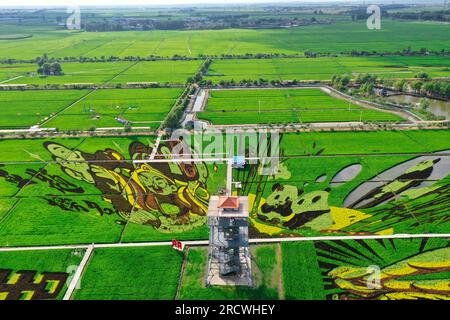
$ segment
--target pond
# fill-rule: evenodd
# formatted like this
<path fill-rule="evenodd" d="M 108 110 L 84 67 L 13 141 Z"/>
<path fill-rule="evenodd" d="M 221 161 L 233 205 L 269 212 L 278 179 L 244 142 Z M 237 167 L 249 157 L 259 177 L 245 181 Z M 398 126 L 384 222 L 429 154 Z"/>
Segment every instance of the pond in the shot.
<path fill-rule="evenodd" d="M 425 98 L 429 103 L 430 105 L 428 110 L 432 113 L 437 116 L 444 116 L 446 120 L 450 119 L 449 114 L 450 106 L 450 102 L 447 102 L 434 99 Z M 423 98 L 407 95 L 400 95 L 396 96 L 393 96 L 385 98 L 391 102 L 397 104 L 410 104 L 414 106 L 418 106 Z"/>

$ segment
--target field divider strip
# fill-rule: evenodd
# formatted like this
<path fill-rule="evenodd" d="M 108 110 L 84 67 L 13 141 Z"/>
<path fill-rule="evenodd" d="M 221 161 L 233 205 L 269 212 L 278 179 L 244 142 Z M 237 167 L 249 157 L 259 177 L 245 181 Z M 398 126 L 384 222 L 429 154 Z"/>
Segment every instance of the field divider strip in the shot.
<path fill-rule="evenodd" d="M 63 298 L 63 300 L 70 300 L 76 287 L 79 282 L 85 268 L 91 256 L 94 249 L 94 243 L 87 248 L 87 249 L 84 256 L 73 277 Z"/>
<path fill-rule="evenodd" d="M 25 75 L 21 75 L 11 78 L 1 81 L 0 80 L 0 84 L 8 83 L 8 82 L 21 78 L 25 77 L 23 76 Z"/>
<path fill-rule="evenodd" d="M 21 200 L 21 198 L 15 198 L 17 199 L 14 203 L 8 210 L 0 220 L 0 230 L 4 221 L 5 222 L 13 213 L 17 207 Z"/>
<path fill-rule="evenodd" d="M 250 239 L 249 243 L 253 244 L 274 243 L 290 242 L 311 241 L 334 241 L 357 240 L 395 239 L 435 238 L 450 238 L 450 234 L 439 234 L 432 233 L 428 234 L 405 234 L 383 235 L 373 235 L 341 236 L 328 236 L 306 237 L 276 238 L 259 238 Z M 116 248 L 139 247 L 166 246 L 172 246 L 172 241 L 166 241 L 162 242 L 146 242 L 97 244 L 64 245 L 48 246 L 20 247 L 7 247 L 0 248 L 0 252 L 21 251 L 44 250 L 71 249 L 86 249 L 93 245 L 97 248 Z M 181 241 L 187 246 L 203 246 L 209 244 L 209 240 L 190 240 L 186 241 Z"/>
<path fill-rule="evenodd" d="M 104 85 L 110 84 L 110 82 L 114 80 L 121 75 L 139 63 L 141 61 L 135 61 L 135 62 L 126 67 L 121 71 L 116 74 L 110 79 L 104 82 L 101 86 L 106 86 Z"/>

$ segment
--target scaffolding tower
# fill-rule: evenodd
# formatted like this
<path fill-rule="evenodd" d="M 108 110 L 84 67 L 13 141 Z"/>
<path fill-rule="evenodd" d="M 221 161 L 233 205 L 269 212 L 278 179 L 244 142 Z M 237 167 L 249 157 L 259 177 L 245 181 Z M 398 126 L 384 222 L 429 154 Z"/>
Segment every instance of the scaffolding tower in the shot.
<path fill-rule="evenodd" d="M 208 212 L 208 224 L 210 228 L 208 266 L 206 281 L 206 286 L 217 285 L 252 286 L 251 267 L 251 260 L 249 248 L 248 225 L 248 197 L 217 196 L 213 196 L 210 200 Z"/>

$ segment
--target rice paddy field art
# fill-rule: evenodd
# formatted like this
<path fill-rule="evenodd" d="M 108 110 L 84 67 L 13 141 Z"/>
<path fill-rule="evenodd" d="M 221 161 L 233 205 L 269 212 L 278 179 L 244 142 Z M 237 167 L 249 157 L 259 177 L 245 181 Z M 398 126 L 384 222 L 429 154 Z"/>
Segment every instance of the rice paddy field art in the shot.
<path fill-rule="evenodd" d="M 361 3 L 243 4 L 167 6 L 81 6 L 79 25 L 67 24 L 69 11 L 62 7 L 0 8 L 0 304 L 7 307 L 5 300 L 147 300 L 145 308 L 165 312 L 166 300 L 176 300 L 172 306 L 206 315 L 205 308 L 185 309 L 191 305 L 223 304 L 227 312 L 271 306 L 274 318 L 279 309 L 277 300 L 359 301 L 364 300 L 450 300 L 450 143 L 449 118 L 450 103 L 449 12 L 441 3 L 413 0 L 409 3 L 383 4 L 381 30 L 368 28 L 366 9 Z M 299 301 L 287 317 L 305 308 Z"/>

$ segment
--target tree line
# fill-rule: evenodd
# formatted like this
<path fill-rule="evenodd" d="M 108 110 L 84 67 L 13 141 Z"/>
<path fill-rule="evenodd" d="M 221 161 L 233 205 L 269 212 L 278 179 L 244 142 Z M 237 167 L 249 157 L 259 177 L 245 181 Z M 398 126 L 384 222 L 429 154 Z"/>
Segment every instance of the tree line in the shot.
<path fill-rule="evenodd" d="M 176 54 L 169 56 L 150 55 L 145 57 L 139 56 L 129 56 L 121 57 L 112 55 L 108 56 L 92 57 L 78 56 L 52 57 L 48 57 L 46 53 L 33 59 L 18 59 L 12 58 L 0 59 L 0 64 L 36 63 L 45 56 L 46 62 L 78 62 L 82 63 L 87 62 L 104 62 L 127 61 L 163 61 L 167 60 L 176 61 L 180 60 L 184 61 L 214 59 L 232 60 L 258 59 L 291 58 L 309 58 L 332 57 L 359 56 L 381 57 L 386 56 L 428 56 L 432 55 L 441 56 L 446 56 L 450 55 L 450 49 L 442 49 L 438 51 L 422 48 L 415 50 L 410 47 L 394 52 L 381 52 L 371 51 L 373 52 L 353 50 L 346 52 L 343 51 L 338 53 L 334 52 L 325 53 L 313 52 L 308 50 L 303 53 L 294 54 L 278 53 L 256 53 L 234 54 L 212 54 L 210 55 L 200 54 L 196 56 L 187 56 Z"/>
<path fill-rule="evenodd" d="M 404 79 L 400 80 L 378 79 L 375 75 L 367 74 L 360 74 L 354 80 L 348 75 L 334 75 L 331 81 L 331 85 L 338 90 L 345 91 L 352 86 L 360 95 L 369 96 L 373 94 L 375 89 L 379 87 L 391 89 L 397 92 L 404 93 L 411 92 L 418 95 L 426 96 L 432 98 L 450 100 L 450 82 L 443 80 L 433 80 L 426 72 L 420 72 L 415 75 L 416 80 L 408 81 Z"/>

